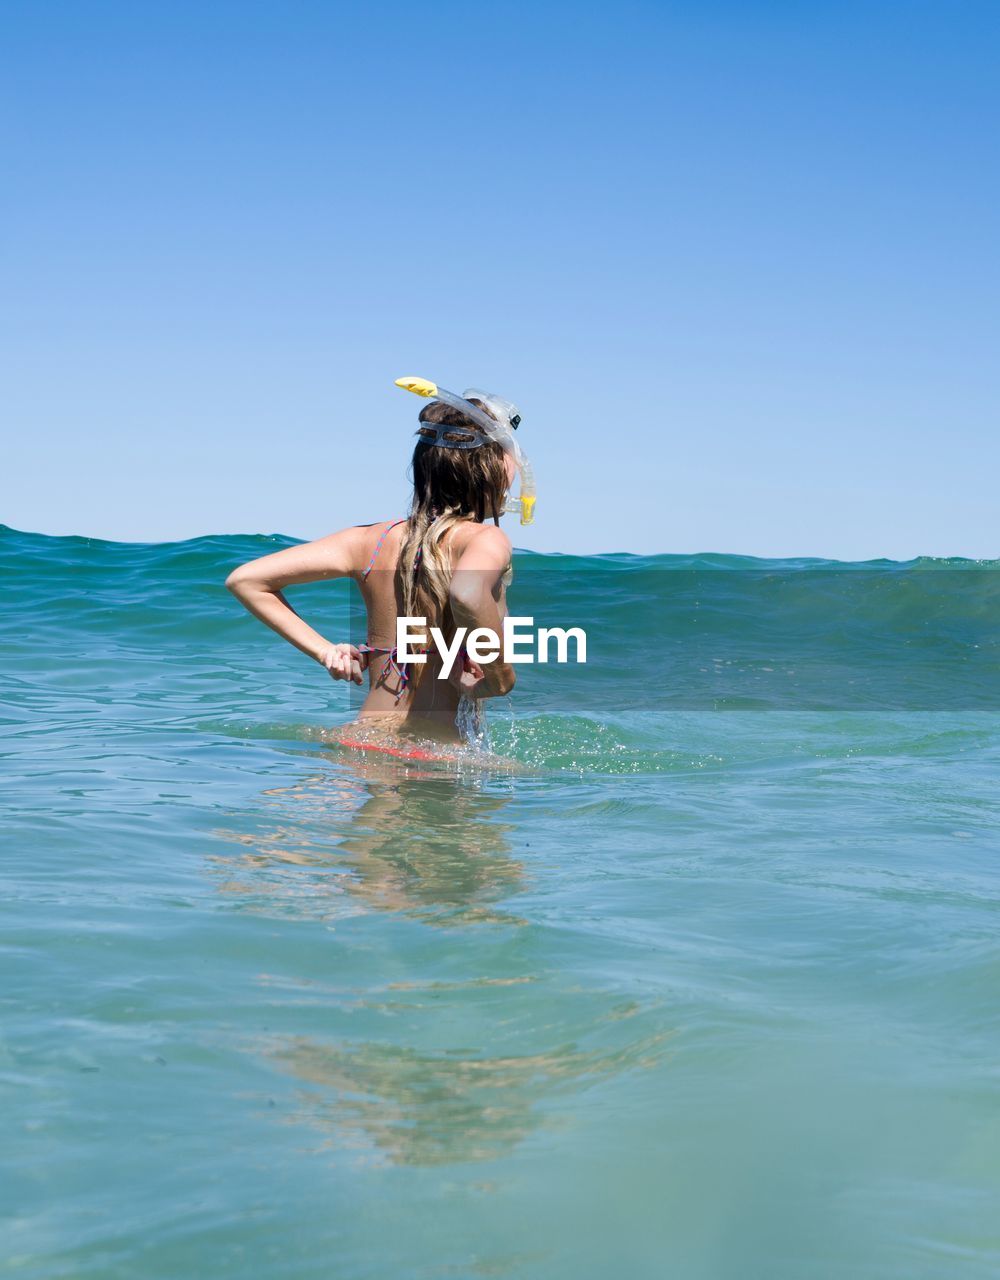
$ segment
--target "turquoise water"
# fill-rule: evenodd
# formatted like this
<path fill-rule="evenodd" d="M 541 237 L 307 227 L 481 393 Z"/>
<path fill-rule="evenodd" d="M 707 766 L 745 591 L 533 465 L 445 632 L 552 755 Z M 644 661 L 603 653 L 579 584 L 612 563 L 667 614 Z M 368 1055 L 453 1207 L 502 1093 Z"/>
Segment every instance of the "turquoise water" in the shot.
<path fill-rule="evenodd" d="M 491 708 L 493 750 L 518 762 L 518 771 L 362 762 L 324 742 L 324 731 L 350 716 L 347 690 L 248 616 L 221 586 L 228 569 L 289 539 L 212 537 L 156 546 L 49 537 L 0 528 L 4 580 L 0 1085 L 3 1095 L 3 1272 L 20 1278 L 527 1277 L 532 1280 L 996 1277 L 1000 1268 L 1000 951 L 996 785 L 999 753 L 996 566 L 936 561 L 858 566 L 716 557 L 516 557 L 512 606 L 544 623 L 588 625 L 587 667 L 524 667 L 510 704 Z M 356 625 L 345 583 L 293 588 L 291 601 L 330 639 Z"/>

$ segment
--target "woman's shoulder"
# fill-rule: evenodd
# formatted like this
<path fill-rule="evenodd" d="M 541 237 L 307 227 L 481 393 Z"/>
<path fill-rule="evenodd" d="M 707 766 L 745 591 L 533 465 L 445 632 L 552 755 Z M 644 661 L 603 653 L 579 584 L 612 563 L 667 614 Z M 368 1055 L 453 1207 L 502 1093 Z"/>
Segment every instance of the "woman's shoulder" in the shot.
<path fill-rule="evenodd" d="M 466 547 L 475 545 L 478 550 L 496 553 L 509 559 L 512 552 L 512 544 L 508 535 L 497 525 L 469 521 L 455 530 L 462 529 L 464 535 L 463 542 Z"/>
<path fill-rule="evenodd" d="M 391 540 L 398 545 L 400 535 L 395 533 L 398 526 L 405 526 L 407 522 L 405 517 L 378 521 L 371 524 L 356 526 L 355 530 L 360 540 L 361 554 L 358 566 L 362 579 L 366 578 L 379 558 L 384 545 Z"/>
<path fill-rule="evenodd" d="M 462 532 L 462 540 L 453 544 L 452 558 L 455 568 L 466 568 L 488 572 L 505 572 L 511 565 L 512 545 L 508 536 L 497 526 L 469 522 Z"/>

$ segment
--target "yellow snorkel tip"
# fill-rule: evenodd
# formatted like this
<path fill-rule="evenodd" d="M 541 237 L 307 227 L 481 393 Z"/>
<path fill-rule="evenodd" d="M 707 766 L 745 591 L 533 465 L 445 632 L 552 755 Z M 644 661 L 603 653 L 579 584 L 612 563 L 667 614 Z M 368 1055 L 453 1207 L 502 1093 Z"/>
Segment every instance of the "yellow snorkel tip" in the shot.
<path fill-rule="evenodd" d="M 433 382 L 423 378 L 411 376 L 404 376 L 395 380 L 395 385 L 422 397 L 429 398 L 435 397 L 438 392 L 437 385 Z"/>
<path fill-rule="evenodd" d="M 522 496 L 520 500 L 521 507 L 520 522 L 523 527 L 532 524 L 534 519 L 534 509 L 536 498 L 533 494 L 532 496 Z"/>

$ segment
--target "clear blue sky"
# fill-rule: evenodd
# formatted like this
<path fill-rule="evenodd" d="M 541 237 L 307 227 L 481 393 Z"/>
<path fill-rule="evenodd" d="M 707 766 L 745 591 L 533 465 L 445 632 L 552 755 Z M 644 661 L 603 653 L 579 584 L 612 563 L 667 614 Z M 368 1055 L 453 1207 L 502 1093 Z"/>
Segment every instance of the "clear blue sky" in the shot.
<path fill-rule="evenodd" d="M 924 554 L 998 555 L 998 174 L 1000 4 L 968 2 L 496 3 L 114 3 L 10 1 L 0 11 L 2 333 L 0 522 L 31 530 L 147 541 L 224 532 L 281 532 L 307 538 L 402 511 L 417 401 L 392 387 L 393 377 L 414 372 L 457 390 L 479 384 L 518 401 L 539 483 L 538 522 L 514 541 L 542 551 L 713 551 L 854 558 Z"/>

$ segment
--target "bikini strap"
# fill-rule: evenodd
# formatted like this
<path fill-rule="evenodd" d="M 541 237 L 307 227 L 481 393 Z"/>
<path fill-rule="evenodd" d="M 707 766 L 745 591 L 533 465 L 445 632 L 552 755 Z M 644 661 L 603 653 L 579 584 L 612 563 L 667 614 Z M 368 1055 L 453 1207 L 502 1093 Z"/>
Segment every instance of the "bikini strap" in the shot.
<path fill-rule="evenodd" d="M 367 643 L 357 646 L 362 653 L 387 655 L 379 678 L 384 681 L 392 672 L 397 676 L 398 686 L 395 698 L 397 703 L 408 690 L 410 682 L 407 664 L 398 662 L 397 646 L 387 647 L 373 646 Z M 387 534 L 395 527 L 406 522 L 406 518 L 401 518 L 387 524 L 379 538 L 368 566 L 362 574 L 362 579 L 366 579 L 372 570 Z"/>
<path fill-rule="evenodd" d="M 385 682 L 391 671 L 395 673 L 398 683 L 395 699 L 397 704 L 409 688 L 410 678 L 406 664 L 398 662 L 398 651 L 396 646 L 388 647 L 373 646 L 367 643 L 357 646 L 360 652 L 370 654 L 387 654 L 380 676 L 380 680 Z"/>
<path fill-rule="evenodd" d="M 405 523 L 405 518 L 401 518 L 387 524 L 379 538 L 368 566 L 361 575 L 363 580 L 367 579 L 374 566 L 380 550 L 387 535 L 390 530 L 400 524 Z"/>

